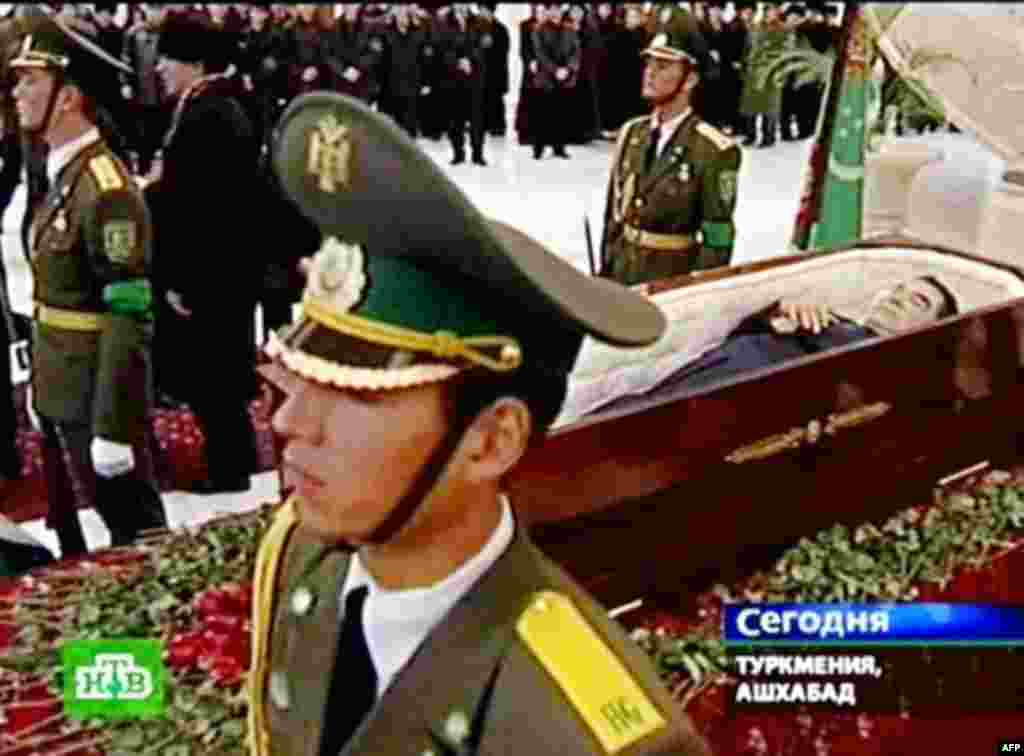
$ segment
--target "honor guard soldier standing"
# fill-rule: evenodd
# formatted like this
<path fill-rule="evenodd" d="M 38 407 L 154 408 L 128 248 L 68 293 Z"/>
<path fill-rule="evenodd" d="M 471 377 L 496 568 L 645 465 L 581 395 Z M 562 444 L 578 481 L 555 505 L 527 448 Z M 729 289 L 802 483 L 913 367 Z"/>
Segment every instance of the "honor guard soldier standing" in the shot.
<path fill-rule="evenodd" d="M 282 443 L 285 487 L 294 491 L 269 528 L 257 556 L 249 717 L 250 754 L 304 754 L 705 754 L 709 751 L 642 653 L 596 603 L 531 544 L 500 483 L 558 413 L 584 334 L 621 346 L 650 344 L 664 331 L 664 318 L 650 302 L 608 281 L 587 278 L 517 230 L 485 219 L 450 180 L 394 123 L 353 99 L 317 92 L 293 103 L 279 124 L 273 162 L 291 198 L 319 226 L 325 241 L 309 265 L 300 319 L 267 346 L 273 361 L 265 371 L 285 395 L 271 422 Z"/>
<path fill-rule="evenodd" d="M 63 556 L 87 551 L 75 504 L 75 485 L 80 485 L 106 524 L 115 546 L 131 543 L 142 529 L 166 526 L 146 441 L 152 397 L 150 358 L 151 328 L 151 297 L 149 275 L 151 228 L 148 211 L 133 179 L 101 139 L 94 120 L 100 104 L 94 98 L 123 65 L 58 16 L 26 36 L 19 54 L 10 64 L 17 77 L 14 96 L 22 129 L 39 133 L 51 149 L 46 163 L 50 189 L 31 221 L 30 244 L 35 306 L 32 370 L 33 403 L 42 423 L 49 506 L 48 525 L 57 530 Z"/>
<path fill-rule="evenodd" d="M 621 130 L 609 182 L 602 247 L 602 275 L 628 286 L 730 264 L 735 234 L 733 219 L 741 154 L 734 141 L 700 119 L 691 107 L 691 97 L 700 77 L 707 48 L 692 19 L 684 16 L 665 25 L 643 53 L 648 59 L 643 81 L 643 94 L 654 106 L 653 114 L 628 121 Z"/>

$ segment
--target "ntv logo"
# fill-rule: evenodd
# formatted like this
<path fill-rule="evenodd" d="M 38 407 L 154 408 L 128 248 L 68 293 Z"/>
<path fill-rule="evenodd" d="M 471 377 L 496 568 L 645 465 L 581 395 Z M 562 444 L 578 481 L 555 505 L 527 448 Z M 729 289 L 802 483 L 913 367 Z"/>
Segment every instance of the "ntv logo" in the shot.
<path fill-rule="evenodd" d="M 69 642 L 62 647 L 65 713 L 72 718 L 81 719 L 96 717 L 118 719 L 145 719 L 165 716 L 165 672 L 163 664 L 163 645 L 159 640 L 137 639 L 118 639 L 114 640 L 86 640 Z"/>
<path fill-rule="evenodd" d="M 154 691 L 153 676 L 149 670 L 137 665 L 134 656 L 129 653 L 109 653 L 96 655 L 94 665 L 81 667 L 75 670 L 75 695 L 80 700 L 115 700 L 136 701 L 148 699 Z"/>

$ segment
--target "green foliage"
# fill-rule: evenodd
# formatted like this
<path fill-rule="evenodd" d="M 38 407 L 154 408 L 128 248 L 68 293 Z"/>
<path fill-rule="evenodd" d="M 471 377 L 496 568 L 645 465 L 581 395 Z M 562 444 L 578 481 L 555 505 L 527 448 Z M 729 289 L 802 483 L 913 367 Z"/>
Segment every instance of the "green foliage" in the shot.
<path fill-rule="evenodd" d="M 776 86 L 782 86 L 791 75 L 796 88 L 815 83 L 828 84 L 835 61 L 835 53 L 831 50 L 821 53 L 808 45 L 802 45 L 792 49 L 779 51 L 764 61 L 764 67 L 757 73 L 760 77 L 760 86 L 763 88 L 769 76 Z"/>
<path fill-rule="evenodd" d="M 259 511 L 206 524 L 202 529 L 177 531 L 159 535 L 139 546 L 143 559 L 118 568 L 87 567 L 60 578 L 42 576 L 22 581 L 29 591 L 17 599 L 13 610 L 24 620 L 13 650 L 0 658 L 0 666 L 31 679 L 47 679 L 51 695 L 62 695 L 60 649 L 64 642 L 78 639 L 132 637 L 169 639 L 175 630 L 196 624 L 197 614 L 193 598 L 209 588 L 250 581 L 259 544 L 272 516 L 271 506 Z M 108 739 L 108 753 L 161 756 L 192 756 L 216 754 L 245 754 L 246 706 L 245 690 L 220 687 L 202 671 L 176 671 L 167 666 L 165 681 L 166 718 L 142 721 L 94 721 L 81 724 L 85 736 Z"/>
<path fill-rule="evenodd" d="M 803 538 L 780 558 L 771 570 L 757 574 L 733 589 L 718 585 L 712 590 L 723 602 L 809 603 L 914 601 L 919 596 L 919 586 L 931 583 L 945 588 L 959 569 L 982 569 L 1000 553 L 1020 545 L 1024 536 L 1024 483 L 1010 480 L 1008 475 L 996 472 L 968 491 L 938 495 L 932 506 L 906 509 L 880 525 L 865 523 L 852 528 L 839 524 L 810 538 Z M 666 632 L 634 632 L 634 638 L 653 659 L 663 680 L 679 690 L 678 677 L 684 676 L 695 686 L 730 673 L 729 662 L 721 646 L 719 623 L 707 623 L 683 637 Z"/>

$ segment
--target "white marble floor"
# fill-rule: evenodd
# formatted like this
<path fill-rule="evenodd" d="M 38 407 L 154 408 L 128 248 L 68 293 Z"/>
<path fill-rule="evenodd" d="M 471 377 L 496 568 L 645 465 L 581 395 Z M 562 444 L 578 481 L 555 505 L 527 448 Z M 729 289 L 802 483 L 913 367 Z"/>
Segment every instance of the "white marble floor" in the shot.
<path fill-rule="evenodd" d="M 588 265 L 582 218 L 589 216 L 596 245 L 600 238 L 607 178 L 613 144 L 605 142 L 568 148 L 573 159 L 567 161 L 550 157 L 534 162 L 529 148 L 517 146 L 513 137 L 499 139 L 489 138 L 486 147 L 487 168 L 469 163 L 453 167 L 448 164 L 450 152 L 446 142 L 422 142 L 424 148 L 485 213 L 523 229 L 585 272 Z M 738 186 L 736 264 L 786 254 L 811 141 L 782 143 L 769 150 L 745 150 Z M 172 527 L 196 524 L 221 513 L 241 511 L 277 497 L 276 475 L 269 473 L 255 477 L 252 491 L 242 495 L 199 496 L 175 491 L 163 496 Z M 1003 163 L 968 136 L 942 134 L 914 138 L 944 147 L 948 159 L 936 169 L 993 180 Z M 12 301 L 17 309 L 26 312 L 31 299 L 30 280 L 15 229 L 22 210 L 13 205 L 4 219 L 3 257 L 9 274 Z M 89 547 L 96 548 L 109 544 L 109 535 L 96 514 L 90 510 L 82 514 Z M 56 551 L 56 538 L 37 520 L 24 525 L 34 536 Z"/>

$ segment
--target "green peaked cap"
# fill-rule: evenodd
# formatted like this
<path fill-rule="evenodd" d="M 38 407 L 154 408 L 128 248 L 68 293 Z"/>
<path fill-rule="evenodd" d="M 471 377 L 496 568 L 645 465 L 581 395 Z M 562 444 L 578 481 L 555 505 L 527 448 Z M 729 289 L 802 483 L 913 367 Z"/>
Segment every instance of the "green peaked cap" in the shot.
<path fill-rule="evenodd" d="M 643 51 L 643 55 L 672 61 L 687 61 L 702 68 L 707 64 L 710 48 L 699 26 L 699 22 L 695 16 L 684 9 L 673 6 L 665 6 L 661 12 L 656 32 L 647 48 Z"/>
<path fill-rule="evenodd" d="M 37 21 L 25 36 L 17 54 L 8 65 L 13 69 L 38 68 L 60 72 L 65 78 L 81 86 L 87 94 L 94 96 L 110 88 L 112 82 L 116 85 L 118 72 L 132 74 L 131 68 L 105 51 L 93 37 L 94 29 L 86 23 L 71 17 L 51 16 Z"/>
<path fill-rule="evenodd" d="M 335 93 L 317 92 L 298 97 L 283 115 L 275 131 L 273 165 L 288 196 L 319 229 L 325 240 L 309 269 L 301 317 L 272 341 L 268 351 L 300 374 L 344 387 L 391 388 L 444 379 L 464 367 L 476 366 L 503 372 L 526 366 L 561 376 L 570 373 L 585 334 L 618 346 L 644 346 L 656 341 L 665 328 L 665 317 L 651 301 L 613 282 L 587 277 L 534 240 L 510 226 L 486 219 L 434 162 L 393 121 L 355 99 Z"/>

